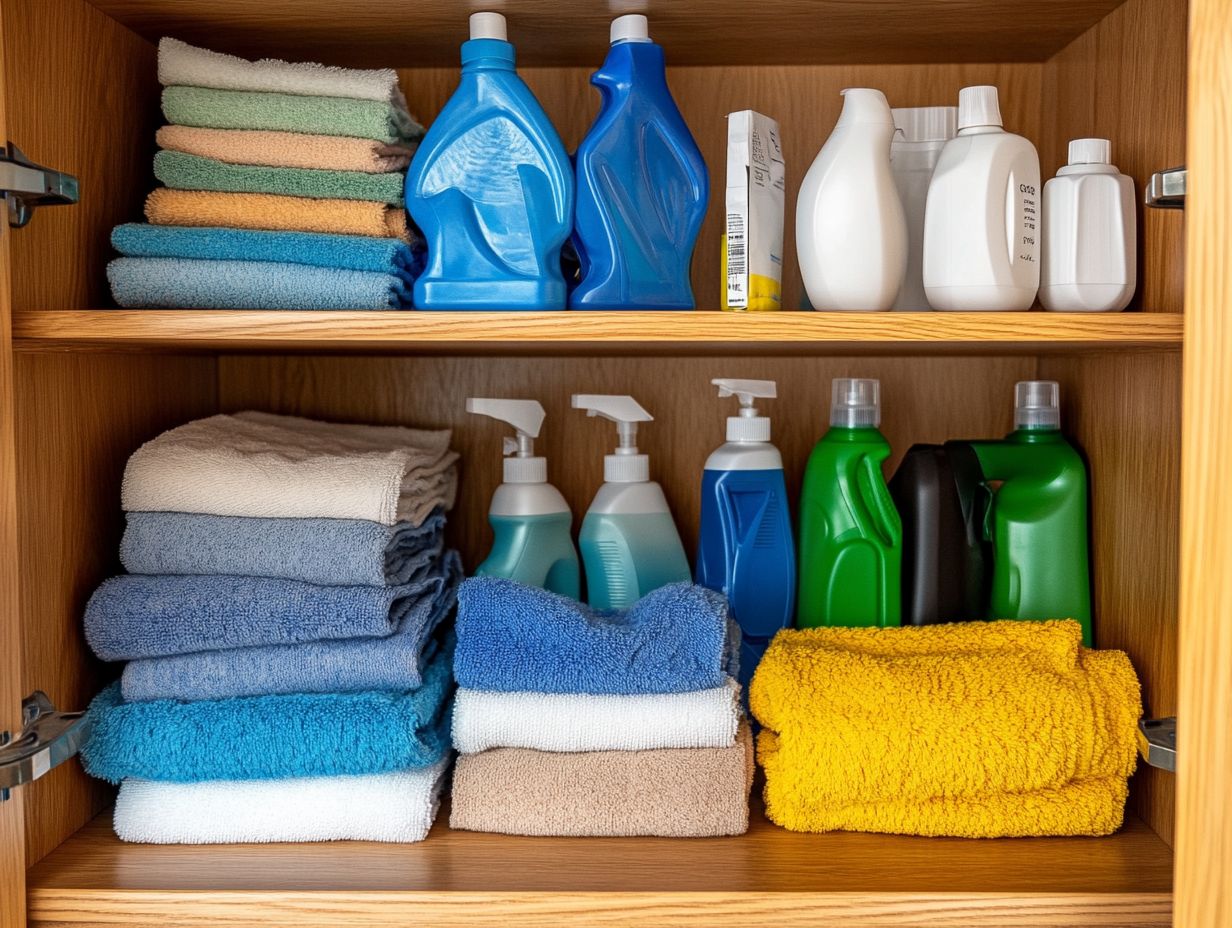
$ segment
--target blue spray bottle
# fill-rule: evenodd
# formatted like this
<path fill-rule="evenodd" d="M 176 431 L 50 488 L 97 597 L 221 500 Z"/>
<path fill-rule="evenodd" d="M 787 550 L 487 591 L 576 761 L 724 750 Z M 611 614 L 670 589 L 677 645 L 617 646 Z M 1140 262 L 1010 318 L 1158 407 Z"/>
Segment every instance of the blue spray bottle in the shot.
<path fill-rule="evenodd" d="M 566 291 L 559 255 L 573 225 L 574 186 L 572 168 L 562 142 L 537 100 L 514 70 L 514 47 L 507 41 L 504 16 L 483 11 L 470 16 L 470 40 L 461 45 L 462 71 L 459 86 L 419 145 L 406 177 L 406 208 L 423 233 L 428 247 L 427 267 L 414 284 L 414 307 L 427 310 L 565 309 Z"/>
<path fill-rule="evenodd" d="M 613 20 L 611 27 L 611 47 L 603 66 L 590 79 L 602 95 L 601 110 L 577 151 L 577 199 L 574 241 L 581 262 L 582 280 L 570 296 L 571 309 L 693 309 L 694 299 L 690 281 L 691 256 L 706 209 L 709 187 L 706 164 L 667 87 L 663 49 L 649 39 L 646 16 L 632 13 Z"/>
<path fill-rule="evenodd" d="M 727 441 L 709 456 L 703 473 L 700 535 L 696 582 L 725 594 L 742 632 L 739 681 L 746 687 L 773 634 L 792 624 L 796 593 L 796 565 L 790 513 L 781 454 L 770 442 L 771 420 L 758 414 L 754 399 L 776 397 L 776 385 L 773 381 L 714 379 L 720 397 L 736 396 L 740 404 L 739 416 L 727 418 Z"/>

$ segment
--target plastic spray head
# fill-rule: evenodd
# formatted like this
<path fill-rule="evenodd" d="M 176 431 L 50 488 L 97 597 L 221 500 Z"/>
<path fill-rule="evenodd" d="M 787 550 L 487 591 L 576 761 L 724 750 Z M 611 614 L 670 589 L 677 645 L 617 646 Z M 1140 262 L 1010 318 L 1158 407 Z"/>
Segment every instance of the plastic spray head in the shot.
<path fill-rule="evenodd" d="M 1015 410 L 1014 423 L 1016 429 L 1039 430 L 1060 430 L 1059 385 L 1056 381 L 1023 381 L 1015 384 Z"/>
<path fill-rule="evenodd" d="M 894 130 L 894 119 L 886 97 L 882 91 L 870 88 L 848 88 L 841 91 L 844 100 L 842 109 L 835 128 L 856 125 L 874 125 Z"/>
<path fill-rule="evenodd" d="M 540 403 L 535 400 L 502 399 L 494 398 L 468 398 L 466 402 L 466 412 L 488 416 L 511 425 L 515 431 L 515 437 L 505 437 L 502 444 L 502 453 L 507 456 L 504 462 L 504 483 L 546 483 L 546 458 L 534 456 L 534 439 L 538 437 L 546 414 Z"/>
<path fill-rule="evenodd" d="M 604 478 L 606 482 L 645 482 L 649 480 L 649 457 L 638 452 L 636 440 L 638 422 L 653 421 L 653 416 L 637 403 L 630 395 L 608 395 L 574 394 L 571 401 L 573 408 L 586 410 L 588 416 L 599 416 L 616 423 L 618 435 L 618 445 L 613 453 L 604 457 Z"/>
<path fill-rule="evenodd" d="M 841 428 L 874 428 L 880 425 L 880 385 L 878 379 L 835 378 L 832 382 L 832 401 L 830 419 L 831 426 Z"/>
<path fill-rule="evenodd" d="M 641 14 L 627 14 L 618 17 L 612 21 L 610 28 L 610 43 L 614 45 L 620 42 L 638 42 L 647 43 L 651 41 L 648 31 L 648 21 L 646 16 Z"/>
<path fill-rule="evenodd" d="M 769 442 L 771 427 L 769 418 L 759 415 L 754 403 L 756 398 L 775 398 L 777 394 L 775 381 L 729 379 L 717 378 L 710 382 L 719 388 L 719 398 L 736 396 L 740 404 L 739 416 L 727 418 L 727 442 Z"/>

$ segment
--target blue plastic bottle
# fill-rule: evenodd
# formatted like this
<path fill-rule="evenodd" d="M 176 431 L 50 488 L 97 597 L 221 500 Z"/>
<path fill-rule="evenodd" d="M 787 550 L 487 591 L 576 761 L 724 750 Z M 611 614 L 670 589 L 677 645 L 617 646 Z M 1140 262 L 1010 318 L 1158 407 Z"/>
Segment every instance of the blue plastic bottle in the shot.
<path fill-rule="evenodd" d="M 777 394 L 774 381 L 714 379 L 721 397 L 737 396 L 741 405 L 740 416 L 727 418 L 727 442 L 709 456 L 703 474 L 700 532 L 696 582 L 727 595 L 733 616 L 741 629 L 740 682 L 746 687 L 773 634 L 792 624 L 796 593 L 796 564 L 789 505 L 780 452 L 770 442 L 770 419 L 759 415 L 753 405 L 755 397 L 772 398 Z"/>
<path fill-rule="evenodd" d="M 706 164 L 666 85 L 663 49 L 649 39 L 646 16 L 632 13 L 612 21 L 611 47 L 603 66 L 590 78 L 603 97 L 598 117 L 579 147 L 576 158 L 577 198 L 574 240 L 581 264 L 582 280 L 570 296 L 570 309 L 694 309 L 690 275 L 691 256 L 706 209 L 709 187 Z"/>
<path fill-rule="evenodd" d="M 506 39 L 505 18 L 497 13 L 474 13 L 470 19 L 470 40 L 462 44 L 462 72 L 459 86 L 423 139 L 406 175 L 407 210 L 424 235 L 428 248 L 427 266 L 414 285 L 414 306 L 425 310 L 566 309 L 566 290 L 560 262 L 561 248 L 572 229 L 574 196 L 572 168 L 563 144 L 535 97 L 514 71 L 514 48 Z"/>

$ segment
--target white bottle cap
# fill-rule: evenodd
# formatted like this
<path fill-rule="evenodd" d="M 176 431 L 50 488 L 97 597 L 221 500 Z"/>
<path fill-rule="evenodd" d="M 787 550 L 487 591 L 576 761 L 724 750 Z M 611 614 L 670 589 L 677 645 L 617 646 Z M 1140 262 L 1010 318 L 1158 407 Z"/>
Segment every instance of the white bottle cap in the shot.
<path fill-rule="evenodd" d="M 769 442 L 771 434 L 771 420 L 767 417 L 758 415 L 758 411 L 753 404 L 755 398 L 775 398 L 777 394 L 776 382 L 772 381 L 715 378 L 710 382 L 719 388 L 719 398 L 736 396 L 741 406 L 739 416 L 727 417 L 726 441 L 731 442 Z"/>
<path fill-rule="evenodd" d="M 1110 140 L 1097 138 L 1072 139 L 1068 146 L 1068 164 L 1072 165 L 1085 164 L 1111 164 L 1111 145 Z"/>
<path fill-rule="evenodd" d="M 1054 381 L 1024 381 L 1015 384 L 1015 429 L 1060 429 L 1059 384 Z"/>
<path fill-rule="evenodd" d="M 830 422 L 831 426 L 845 428 L 877 427 L 880 423 L 879 379 L 835 378 L 832 382 L 832 400 Z"/>
<path fill-rule="evenodd" d="M 644 454 L 623 455 L 617 454 L 613 454 L 604 456 L 604 482 L 627 483 L 640 483 L 649 481 L 649 456 Z"/>
<path fill-rule="evenodd" d="M 957 119 L 958 109 L 954 106 L 935 106 L 931 107 L 892 108 L 895 129 L 902 132 L 901 140 L 907 142 L 920 142 L 947 141 L 955 136 L 957 129 Z"/>
<path fill-rule="evenodd" d="M 961 88 L 959 95 L 957 126 L 959 131 L 969 128 L 982 127 L 1002 127 L 1003 124 L 999 108 L 998 89 L 994 86 L 986 85 Z"/>
<path fill-rule="evenodd" d="M 503 467 L 503 482 L 514 484 L 534 484 L 547 482 L 547 465 L 546 458 L 541 456 L 523 457 L 512 456 L 504 458 Z"/>
<path fill-rule="evenodd" d="M 478 12 L 471 14 L 469 21 L 470 39 L 495 39 L 507 42 L 507 30 L 505 17 L 501 13 L 493 12 Z"/>
<path fill-rule="evenodd" d="M 634 42 L 650 42 L 647 16 L 640 14 L 626 14 L 613 20 L 610 27 L 610 44 L 629 41 Z"/>

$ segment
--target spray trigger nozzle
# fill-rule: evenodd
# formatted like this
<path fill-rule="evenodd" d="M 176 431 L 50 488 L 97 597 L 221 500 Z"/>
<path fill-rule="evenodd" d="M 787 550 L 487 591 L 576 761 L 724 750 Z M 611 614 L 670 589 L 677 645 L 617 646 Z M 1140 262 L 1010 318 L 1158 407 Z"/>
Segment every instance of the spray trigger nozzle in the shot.
<path fill-rule="evenodd" d="M 751 380 L 716 378 L 710 382 L 719 388 L 719 397 L 724 398 L 736 395 L 740 404 L 740 416 L 750 418 L 759 415 L 753 401 L 758 398 L 777 398 L 776 381 Z"/>
<path fill-rule="evenodd" d="M 502 455 L 508 456 L 516 453 L 519 449 L 519 444 L 516 438 L 505 436 L 502 440 Z"/>
<path fill-rule="evenodd" d="M 605 482 L 644 482 L 648 480 L 649 466 L 647 455 L 639 454 L 636 442 L 637 423 L 653 421 L 653 416 L 628 395 L 608 395 L 574 394 L 571 401 L 573 408 L 586 410 L 588 416 L 600 416 L 616 423 L 618 434 L 618 445 L 613 454 L 606 455 L 604 461 Z"/>
<path fill-rule="evenodd" d="M 519 458 L 534 457 L 533 440 L 538 437 L 546 414 L 541 404 L 536 400 L 481 398 L 467 398 L 466 403 L 466 412 L 476 414 L 485 415 L 512 426 L 516 433 L 516 438 L 506 436 L 501 445 L 505 456 L 516 453 Z"/>

